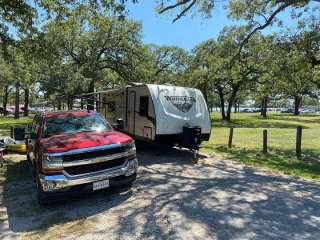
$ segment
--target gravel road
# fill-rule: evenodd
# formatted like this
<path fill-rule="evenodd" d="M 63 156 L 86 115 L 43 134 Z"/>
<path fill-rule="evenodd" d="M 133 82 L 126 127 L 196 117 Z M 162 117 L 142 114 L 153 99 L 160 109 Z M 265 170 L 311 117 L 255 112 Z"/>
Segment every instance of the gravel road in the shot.
<path fill-rule="evenodd" d="M 5 180 L 6 170 L 0 170 L 0 239 L 75 239 L 79 240 L 104 239 L 244 239 L 316 239 L 320 239 L 320 185 L 284 177 L 226 160 L 203 156 L 197 165 L 191 164 L 191 154 L 185 151 L 175 150 L 161 150 L 144 148 L 139 154 L 140 165 L 138 178 L 131 190 L 124 189 L 101 192 L 47 207 L 40 207 L 36 202 L 35 187 L 28 176 L 24 181 Z M 25 166 L 23 162 L 18 165 L 9 164 L 6 171 L 22 170 Z"/>

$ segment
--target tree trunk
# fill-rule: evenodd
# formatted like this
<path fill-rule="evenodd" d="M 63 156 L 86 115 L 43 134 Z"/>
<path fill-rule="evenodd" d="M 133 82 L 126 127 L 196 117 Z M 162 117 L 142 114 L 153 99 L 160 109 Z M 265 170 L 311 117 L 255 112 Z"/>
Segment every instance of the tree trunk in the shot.
<path fill-rule="evenodd" d="M 24 90 L 24 99 L 25 97 L 24 102 L 24 116 L 28 116 L 29 111 L 28 106 L 29 108 L 29 90 L 30 89 L 26 88 Z"/>
<path fill-rule="evenodd" d="M 208 102 L 208 98 L 207 89 L 203 89 L 203 92 L 204 98 L 206 102 L 207 104 Z"/>
<path fill-rule="evenodd" d="M 219 98 L 220 100 L 220 104 L 221 114 L 222 120 L 225 120 L 226 119 L 225 110 L 225 102 L 224 98 L 223 91 L 222 89 L 218 89 Z"/>
<path fill-rule="evenodd" d="M 73 100 L 70 98 L 68 98 L 67 102 L 68 110 L 72 110 L 73 108 Z"/>
<path fill-rule="evenodd" d="M 61 109 L 62 105 L 61 107 L 62 103 L 61 105 L 61 99 L 59 99 L 58 102 L 58 107 L 57 105 L 58 110 L 62 110 Z"/>
<path fill-rule="evenodd" d="M 294 95 L 294 115 L 298 115 L 300 114 L 301 100 L 302 100 L 301 96 L 296 95 L 295 97 Z"/>
<path fill-rule="evenodd" d="M 84 107 L 84 104 L 82 96 L 81 98 L 80 105 L 81 109 L 85 108 Z"/>
<path fill-rule="evenodd" d="M 261 107 L 261 117 L 262 115 L 265 119 L 267 116 L 267 108 L 268 98 L 269 97 L 265 96 L 262 98 Z"/>
<path fill-rule="evenodd" d="M 237 113 L 237 100 L 235 100 L 234 105 L 234 113 Z"/>
<path fill-rule="evenodd" d="M 94 95 L 89 95 L 87 98 L 87 110 L 94 110 L 95 103 L 94 100 Z M 94 93 L 95 82 L 96 81 L 92 80 L 89 85 L 88 92 L 89 93 Z"/>
<path fill-rule="evenodd" d="M 15 85 L 16 89 L 15 102 L 15 111 L 14 118 L 17 119 L 19 118 L 19 111 L 20 111 L 19 107 L 20 97 L 20 87 L 19 83 L 16 83 L 16 87 Z"/>
<path fill-rule="evenodd" d="M 232 93 L 228 102 L 228 105 L 226 119 L 227 121 L 231 121 L 231 117 L 232 107 L 235 101 L 237 93 L 237 90 L 234 90 Z"/>
<path fill-rule="evenodd" d="M 7 114 L 7 107 L 8 99 L 9 91 L 9 87 L 8 85 L 6 86 L 5 87 L 3 101 L 3 109 L 4 113 L 3 113 L 5 117 Z"/>

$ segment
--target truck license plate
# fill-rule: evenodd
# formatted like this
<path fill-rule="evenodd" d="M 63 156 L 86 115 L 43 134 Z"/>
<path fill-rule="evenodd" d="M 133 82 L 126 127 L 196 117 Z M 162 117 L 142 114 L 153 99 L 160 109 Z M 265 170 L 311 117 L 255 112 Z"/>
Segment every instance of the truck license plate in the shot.
<path fill-rule="evenodd" d="M 105 180 L 96 182 L 93 183 L 93 190 L 97 190 L 105 188 L 108 188 L 109 186 L 109 179 Z"/>

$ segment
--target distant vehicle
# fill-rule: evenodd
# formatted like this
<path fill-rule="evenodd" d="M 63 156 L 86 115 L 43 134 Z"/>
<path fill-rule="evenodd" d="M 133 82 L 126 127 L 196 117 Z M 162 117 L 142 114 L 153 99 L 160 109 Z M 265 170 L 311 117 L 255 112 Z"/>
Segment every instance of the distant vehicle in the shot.
<path fill-rule="evenodd" d="M 14 107 L 10 107 L 6 110 L 10 113 L 8 114 L 14 115 L 15 113 L 15 108 Z"/>
<path fill-rule="evenodd" d="M 42 113 L 47 112 L 50 110 L 44 107 L 34 107 L 33 109 L 32 107 L 32 112 L 37 113 Z"/>
<path fill-rule="evenodd" d="M 138 163 L 136 155 L 136 149 L 134 140 L 126 134 L 114 131 L 110 124 L 103 119 L 100 114 L 92 111 L 63 111 L 61 112 L 48 112 L 35 115 L 32 125 L 28 127 L 27 136 L 27 159 L 34 176 L 37 188 L 38 203 L 45 204 L 57 200 L 59 197 L 81 191 L 95 191 L 100 189 L 122 185 L 130 185 L 136 178 Z"/>
<path fill-rule="evenodd" d="M 282 113 L 294 113 L 294 109 L 290 108 L 286 108 L 288 109 L 283 109 L 279 112 Z"/>
<path fill-rule="evenodd" d="M 9 113 L 9 111 L 8 110 L 4 110 L 4 108 L 2 107 L 0 107 L 0 115 L 8 115 Z"/>
<path fill-rule="evenodd" d="M 36 109 L 31 107 L 28 108 L 28 109 L 30 113 L 37 113 Z"/>
<path fill-rule="evenodd" d="M 11 106 L 7 108 L 7 114 L 14 115 L 15 113 L 15 107 Z M 19 110 L 19 114 L 22 114 L 24 111 L 24 107 L 20 107 Z"/>
<path fill-rule="evenodd" d="M 317 112 L 313 109 L 301 109 L 301 111 L 299 112 L 304 113 L 315 113 Z"/>
<path fill-rule="evenodd" d="M 245 108 L 246 109 L 241 109 L 240 112 L 247 113 L 253 113 L 254 112 L 253 109 Z"/>
<path fill-rule="evenodd" d="M 116 126 L 119 130 L 129 134 L 134 138 L 144 141 L 164 144 L 174 146 L 186 147 L 193 150 L 195 159 L 197 156 L 197 151 L 201 142 L 209 140 L 211 131 L 211 121 L 206 102 L 200 90 L 191 88 L 167 85 L 139 84 L 136 83 L 122 89 L 110 90 L 98 93 L 100 101 L 99 112 L 111 123 Z"/>

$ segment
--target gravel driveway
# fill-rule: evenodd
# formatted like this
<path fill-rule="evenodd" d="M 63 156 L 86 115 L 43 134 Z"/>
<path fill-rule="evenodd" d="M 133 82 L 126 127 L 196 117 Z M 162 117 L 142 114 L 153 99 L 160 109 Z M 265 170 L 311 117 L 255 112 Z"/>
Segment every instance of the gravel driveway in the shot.
<path fill-rule="evenodd" d="M 188 152 L 176 150 L 162 150 L 161 155 L 159 150 L 145 148 L 139 154 L 140 166 L 138 179 L 131 190 L 124 189 L 102 192 L 67 201 L 63 203 L 47 207 L 40 207 L 36 202 L 35 188 L 27 174 L 22 181 L 5 180 L 9 170 L 22 172 L 25 168 L 25 162 L 9 163 L 7 171 L 0 169 L 0 239 L 75 239 L 79 240 L 104 239 L 255 239 L 320 239 L 320 185 L 283 177 L 249 167 L 230 161 L 207 157 L 203 156 L 198 165 L 191 164 L 191 156 Z"/>

